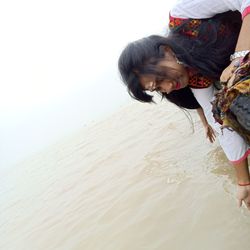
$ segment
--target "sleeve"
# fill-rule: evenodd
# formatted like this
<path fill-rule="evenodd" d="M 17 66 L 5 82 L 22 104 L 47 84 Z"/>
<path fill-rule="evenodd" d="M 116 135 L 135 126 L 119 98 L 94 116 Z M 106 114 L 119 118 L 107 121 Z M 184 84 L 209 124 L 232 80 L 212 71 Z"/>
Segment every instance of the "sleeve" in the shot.
<path fill-rule="evenodd" d="M 241 10 L 240 10 L 242 14 L 242 17 L 243 19 L 246 15 L 250 14 L 250 0 L 242 0 L 244 1 L 240 1 L 242 2 L 241 6 Z"/>
<path fill-rule="evenodd" d="M 244 140 L 237 132 L 227 129 L 225 129 L 221 130 L 221 125 L 217 122 L 215 120 L 211 111 L 212 110 L 212 106 L 211 101 L 213 100 L 215 92 L 213 85 L 212 84 L 209 88 L 199 89 L 191 89 L 195 97 L 202 107 L 206 117 L 209 123 L 218 134 L 218 138 L 221 146 L 227 157 L 232 163 L 238 163 L 245 159 L 250 153 L 250 150 L 248 145 Z"/>
<path fill-rule="evenodd" d="M 246 15 L 250 13 L 250 0 L 219 0 L 221 1 L 215 0 L 177 0 L 174 5 L 170 11 L 170 16 L 176 17 L 179 18 L 192 18 L 197 19 L 208 18 L 212 17 L 217 14 L 229 11 L 240 11 L 242 14 L 243 19 Z"/>

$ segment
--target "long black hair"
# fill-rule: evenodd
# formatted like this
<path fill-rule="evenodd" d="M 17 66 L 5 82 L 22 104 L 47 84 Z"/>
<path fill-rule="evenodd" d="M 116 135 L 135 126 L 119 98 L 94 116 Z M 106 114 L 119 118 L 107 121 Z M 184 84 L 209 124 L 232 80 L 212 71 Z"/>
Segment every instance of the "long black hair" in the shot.
<path fill-rule="evenodd" d="M 153 96 L 149 95 L 141 86 L 139 80 L 139 75 L 148 74 L 158 75 L 162 76 L 156 67 L 157 63 L 165 57 L 164 48 L 168 47 L 172 49 L 176 56 L 185 66 L 196 70 L 204 76 L 217 80 L 224 69 L 230 63 L 229 58 L 234 51 L 241 25 L 241 16 L 239 12 L 234 12 L 230 11 L 225 13 L 219 14 L 209 19 L 201 19 L 198 32 L 198 37 L 191 37 L 183 33 L 190 23 L 190 19 L 188 19 L 181 25 L 174 29 L 170 30 L 169 34 L 165 37 L 156 35 L 149 36 L 128 44 L 121 54 L 118 62 L 118 66 L 121 77 L 126 86 L 130 95 L 135 99 L 142 102 L 153 102 Z M 160 93 L 164 99 L 165 98 L 181 107 L 192 109 L 200 107 L 193 95 L 189 87 L 186 87 L 177 91 L 172 91 L 170 94 Z M 223 35 L 220 34 L 223 27 Z"/>

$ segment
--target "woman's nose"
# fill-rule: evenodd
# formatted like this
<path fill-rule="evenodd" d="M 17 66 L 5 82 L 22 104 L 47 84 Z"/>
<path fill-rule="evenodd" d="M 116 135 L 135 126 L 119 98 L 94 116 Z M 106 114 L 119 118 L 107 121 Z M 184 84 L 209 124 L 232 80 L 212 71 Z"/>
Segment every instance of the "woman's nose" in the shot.
<path fill-rule="evenodd" d="M 166 85 L 166 93 L 168 94 L 172 92 L 173 90 L 173 84 L 174 83 L 170 82 Z"/>
<path fill-rule="evenodd" d="M 156 83 L 154 82 L 150 82 L 149 85 L 148 90 L 151 92 L 155 91 L 156 87 Z"/>

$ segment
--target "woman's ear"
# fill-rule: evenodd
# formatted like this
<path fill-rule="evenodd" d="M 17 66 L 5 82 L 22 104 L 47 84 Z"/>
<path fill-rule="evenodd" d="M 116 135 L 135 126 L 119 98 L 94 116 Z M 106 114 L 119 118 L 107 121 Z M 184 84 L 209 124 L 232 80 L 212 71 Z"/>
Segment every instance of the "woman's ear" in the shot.
<path fill-rule="evenodd" d="M 170 58 L 176 58 L 175 54 L 174 53 L 170 47 L 166 46 L 164 46 L 164 49 L 165 57 Z"/>
<path fill-rule="evenodd" d="M 171 50 L 168 46 L 164 46 L 164 48 L 163 48 L 166 53 L 172 52 L 171 51 Z"/>

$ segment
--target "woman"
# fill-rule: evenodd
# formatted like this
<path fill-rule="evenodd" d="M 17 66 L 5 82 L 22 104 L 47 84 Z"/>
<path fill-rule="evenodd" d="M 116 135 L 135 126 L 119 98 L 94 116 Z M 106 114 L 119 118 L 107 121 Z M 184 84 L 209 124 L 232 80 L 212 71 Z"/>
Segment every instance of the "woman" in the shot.
<path fill-rule="evenodd" d="M 199 115 L 206 130 L 207 135 L 212 143 L 214 140 L 214 133 L 212 127 L 219 133 L 219 141 L 226 155 L 235 167 L 238 183 L 238 198 L 240 207 L 243 201 L 250 210 L 250 179 L 248 167 L 247 157 L 250 152 L 249 147 L 239 135 L 235 132 L 224 129 L 222 134 L 219 124 L 215 122 L 211 110 L 211 101 L 215 92 L 214 82 L 221 80 L 226 81 L 230 78 L 236 66 L 241 58 L 245 56 L 250 48 L 250 35 L 248 44 L 245 40 L 245 30 L 250 28 L 250 15 L 247 15 L 249 10 L 247 2 L 231 1 L 226 6 L 225 1 L 184 0 L 178 2 L 170 12 L 170 32 L 167 37 L 153 36 L 144 38 L 129 44 L 122 53 L 119 59 L 119 69 L 123 81 L 127 86 L 129 94 L 135 99 L 144 102 L 152 102 L 152 96 L 148 94 L 148 91 L 157 91 L 165 98 L 181 107 L 186 108 L 197 109 Z M 239 13 L 230 11 L 241 11 L 244 18 L 241 26 L 241 17 Z"/>

